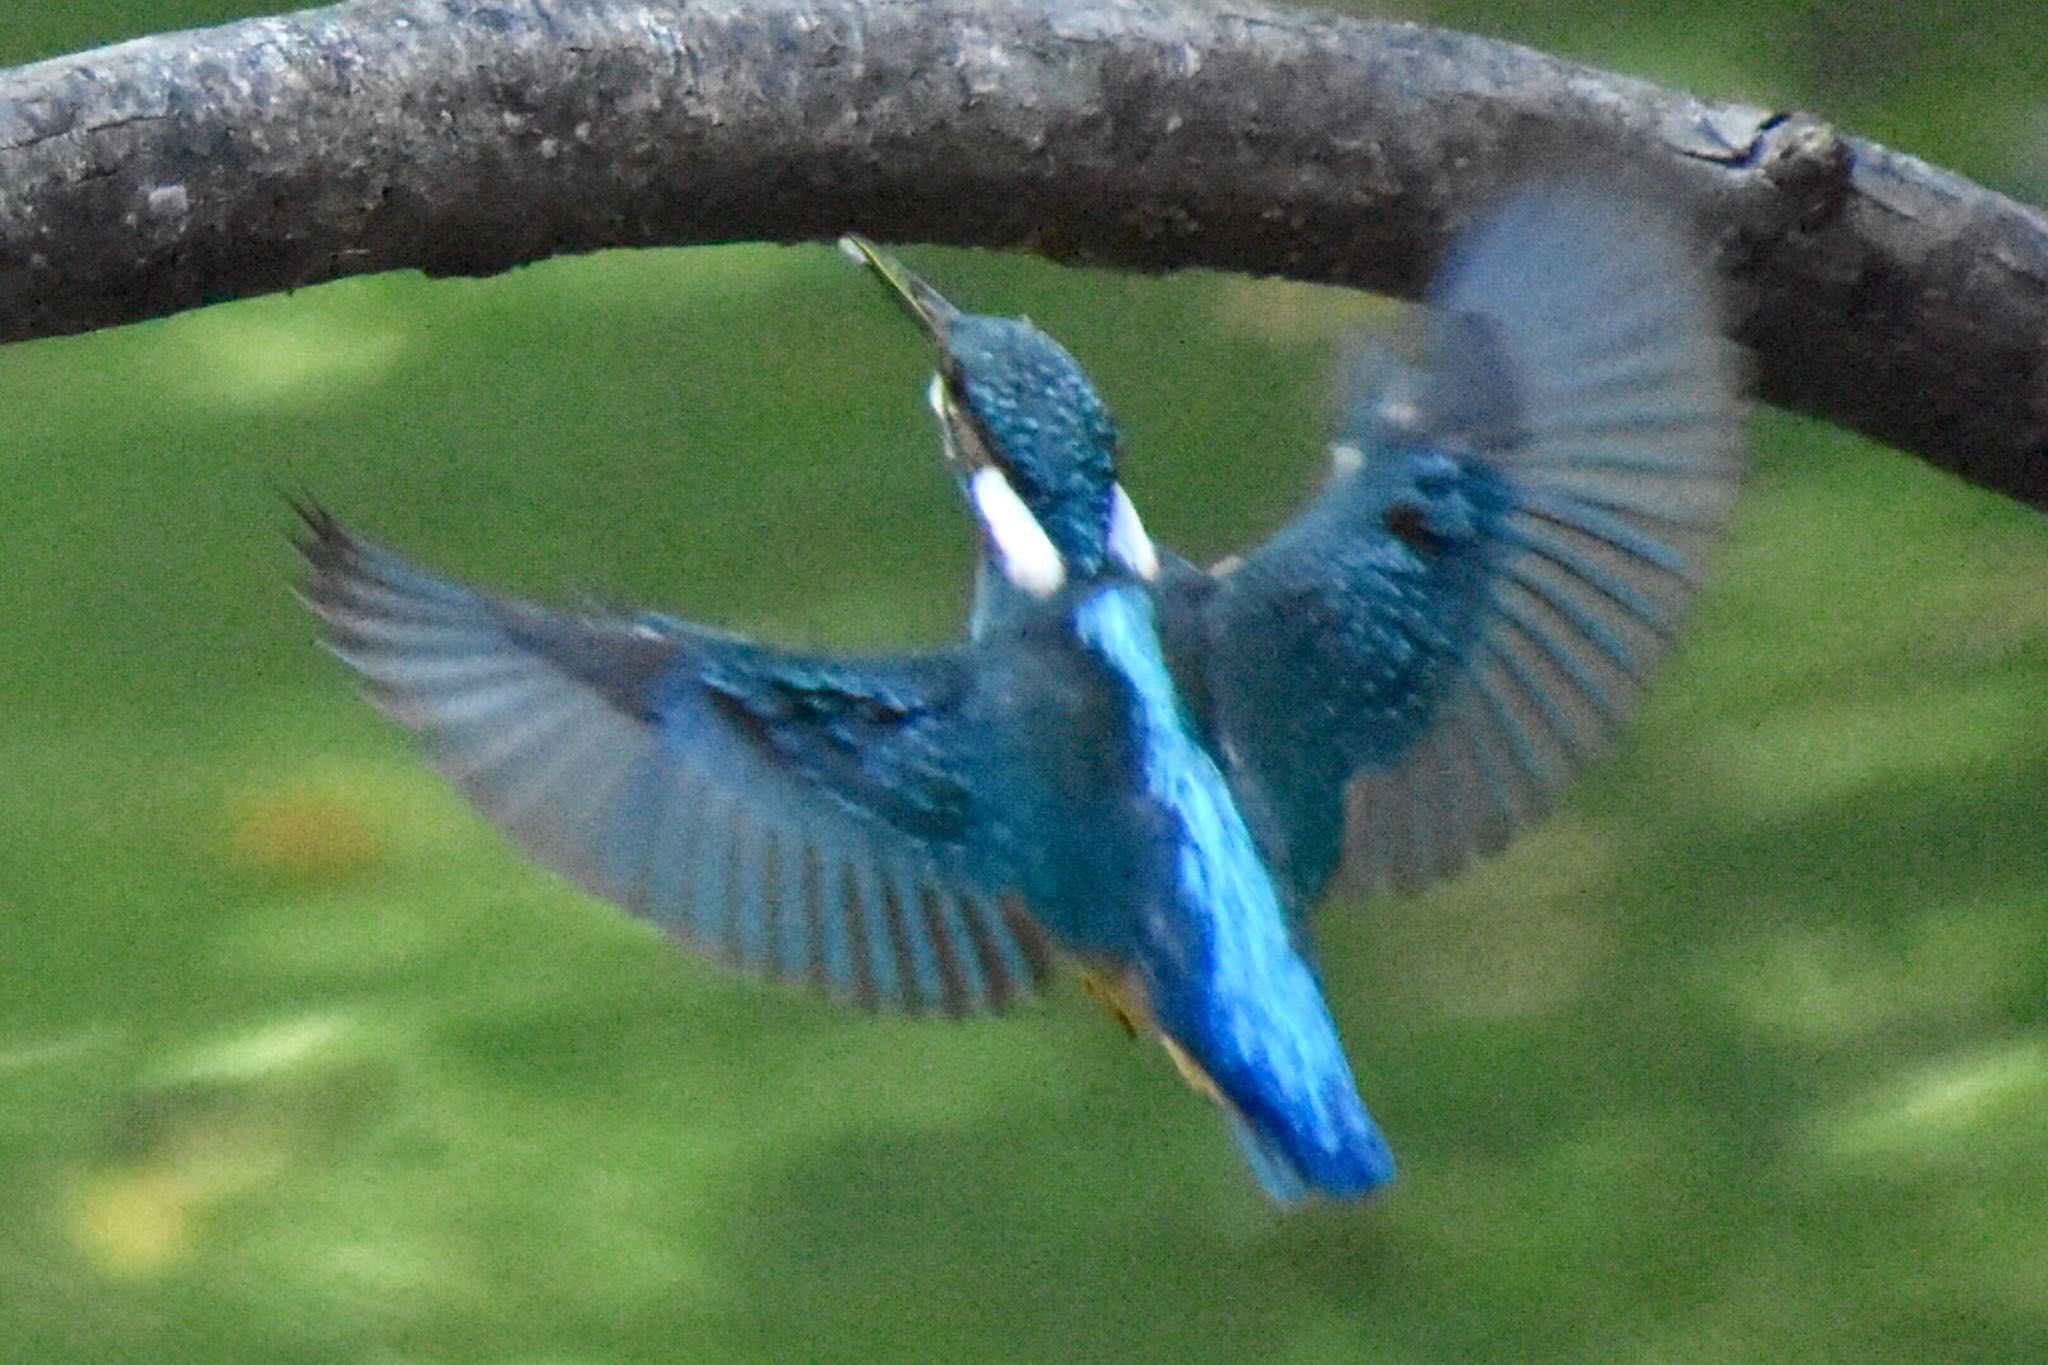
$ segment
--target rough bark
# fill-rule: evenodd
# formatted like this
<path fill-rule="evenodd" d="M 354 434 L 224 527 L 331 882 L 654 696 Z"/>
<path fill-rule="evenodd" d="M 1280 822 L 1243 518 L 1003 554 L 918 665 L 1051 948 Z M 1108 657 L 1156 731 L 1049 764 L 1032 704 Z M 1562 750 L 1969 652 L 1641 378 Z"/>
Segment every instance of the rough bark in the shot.
<path fill-rule="evenodd" d="M 1414 294 L 1457 221 L 1533 164 L 1585 161 L 1649 177 L 1701 225 L 1730 289 L 1730 333 L 1753 349 L 1759 396 L 1841 422 L 2034 505 L 2048 506 L 2048 217 L 1967 181 L 1798 114 L 1718 104 L 1496 42 L 1424 27 L 1253 8 L 1120 0 L 358 0 L 323 10 L 157 37 L 0 73 L 0 340 L 73 332 L 350 274 L 406 267 L 467 275 L 602 246 L 825 238 L 852 227 L 881 238 L 1027 247 L 1058 258 L 1156 270 L 1197 264 Z"/>

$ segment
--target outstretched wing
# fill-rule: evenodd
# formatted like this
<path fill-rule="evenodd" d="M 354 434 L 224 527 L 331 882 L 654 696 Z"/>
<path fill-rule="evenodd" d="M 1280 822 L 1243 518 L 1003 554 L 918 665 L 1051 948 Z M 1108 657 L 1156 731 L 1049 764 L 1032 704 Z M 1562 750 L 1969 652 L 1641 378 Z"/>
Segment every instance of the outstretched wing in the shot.
<path fill-rule="evenodd" d="M 975 845 L 973 799 L 961 772 L 977 725 L 971 672 L 957 653 L 860 666 L 791 656 L 653 616 L 630 618 L 557 612 L 442 580 L 351 534 L 320 510 L 307 508 L 300 547 L 312 570 L 305 597 L 326 623 L 333 650 L 368 679 L 381 706 L 423 737 L 436 764 L 531 855 L 593 893 L 654 919 L 690 944 L 737 966 L 818 985 L 864 1004 L 957 1012 L 1000 1006 L 1037 986 L 1049 967 L 1043 935 Z"/>
<path fill-rule="evenodd" d="M 1738 486 L 1740 404 L 1697 242 L 1648 206 L 1573 184 L 1525 192 L 1460 242 L 1435 288 L 1419 354 L 1407 361 L 1382 348 L 1360 354 L 1346 375 L 1351 398 L 1332 447 L 1338 473 L 1304 514 L 1219 579 L 1170 578 L 1183 620 L 1198 616 L 1212 724 L 1247 784 L 1277 813 L 1283 863 L 1310 901 L 1339 864 L 1366 887 L 1420 885 L 1506 843 L 1603 744 L 1667 649 Z"/>

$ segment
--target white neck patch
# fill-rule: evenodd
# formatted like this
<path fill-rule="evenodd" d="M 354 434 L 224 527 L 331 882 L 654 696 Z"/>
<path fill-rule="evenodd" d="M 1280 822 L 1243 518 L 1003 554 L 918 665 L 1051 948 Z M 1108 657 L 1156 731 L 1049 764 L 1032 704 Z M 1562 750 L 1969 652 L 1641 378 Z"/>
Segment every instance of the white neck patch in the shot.
<path fill-rule="evenodd" d="M 1135 507 L 1119 482 L 1113 486 L 1108 535 L 1108 548 L 1112 556 L 1146 582 L 1156 579 L 1160 570 L 1160 562 L 1154 545 L 1144 528 Z"/>
<path fill-rule="evenodd" d="M 1059 590 L 1066 580 L 1065 564 L 1046 532 L 998 467 L 984 466 L 973 472 L 969 483 L 970 496 L 994 546 L 1004 574 L 1011 583 L 1035 598 L 1046 598 Z"/>

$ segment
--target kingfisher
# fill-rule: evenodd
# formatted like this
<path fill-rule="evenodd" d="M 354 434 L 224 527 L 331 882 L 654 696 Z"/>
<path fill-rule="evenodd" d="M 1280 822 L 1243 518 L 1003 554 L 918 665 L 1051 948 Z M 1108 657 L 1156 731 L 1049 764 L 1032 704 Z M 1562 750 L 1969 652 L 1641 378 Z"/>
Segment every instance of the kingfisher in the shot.
<path fill-rule="evenodd" d="M 874 272 L 934 347 L 929 403 L 982 550 L 965 638 L 947 647 L 866 659 L 784 649 L 653 613 L 553 608 L 442 578 L 301 505 L 307 602 L 323 618 L 327 643 L 490 821 L 546 866 L 723 962 L 870 1006 L 961 1015 L 1007 1008 L 1069 961 L 1130 1030 L 1155 1037 L 1186 1079 L 1220 1108 L 1260 1183 L 1277 1201 L 1360 1198 L 1391 1180 L 1395 1165 L 1338 1037 L 1309 941 L 1308 914 L 1341 876 L 1355 889 L 1422 886 L 1505 844 L 1606 741 L 1670 643 L 1740 479 L 1737 387 L 1698 242 L 1649 201 L 1562 181 L 1524 188 L 1458 236 L 1409 335 L 1355 348 L 1343 364 L 1327 481 L 1299 515 L 1264 544 L 1206 570 L 1153 542 L 1117 474 L 1118 432 L 1074 356 L 1027 320 L 968 313 L 862 237 L 840 245 Z"/>

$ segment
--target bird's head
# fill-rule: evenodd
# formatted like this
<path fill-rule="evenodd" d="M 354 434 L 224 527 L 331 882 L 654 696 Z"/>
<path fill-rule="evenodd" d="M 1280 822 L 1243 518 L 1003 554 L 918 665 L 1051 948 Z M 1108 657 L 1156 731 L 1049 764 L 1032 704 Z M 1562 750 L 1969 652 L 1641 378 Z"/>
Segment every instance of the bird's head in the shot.
<path fill-rule="evenodd" d="M 1150 578 L 1158 572 L 1158 558 L 1115 474 L 1116 432 L 1108 412 L 1079 365 L 1063 347 L 1025 320 L 964 313 L 919 277 L 860 237 L 842 238 L 842 250 L 871 267 L 932 340 L 940 358 L 928 392 L 946 447 L 990 549 L 1009 583 L 1034 597 L 1049 597 L 1068 582 L 1120 571 Z"/>

